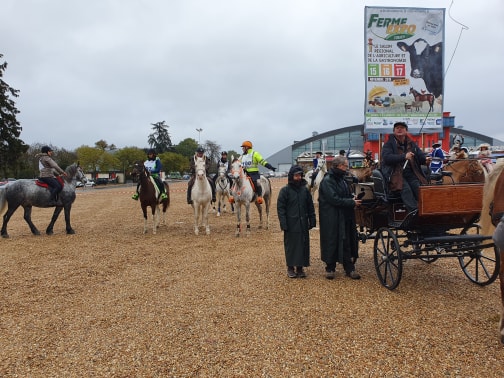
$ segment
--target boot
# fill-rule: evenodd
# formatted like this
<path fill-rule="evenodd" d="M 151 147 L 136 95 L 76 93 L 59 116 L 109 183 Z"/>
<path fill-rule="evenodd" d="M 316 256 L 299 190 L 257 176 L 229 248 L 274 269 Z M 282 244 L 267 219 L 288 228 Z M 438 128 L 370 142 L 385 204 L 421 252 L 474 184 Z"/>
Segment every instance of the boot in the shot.
<path fill-rule="evenodd" d="M 162 192 L 161 195 L 161 199 L 164 200 L 168 199 L 168 197 L 166 193 L 164 192 Z"/>
<path fill-rule="evenodd" d="M 136 192 L 132 195 L 132 199 L 134 200 L 138 200 L 139 196 L 139 194 L 140 193 Z"/>

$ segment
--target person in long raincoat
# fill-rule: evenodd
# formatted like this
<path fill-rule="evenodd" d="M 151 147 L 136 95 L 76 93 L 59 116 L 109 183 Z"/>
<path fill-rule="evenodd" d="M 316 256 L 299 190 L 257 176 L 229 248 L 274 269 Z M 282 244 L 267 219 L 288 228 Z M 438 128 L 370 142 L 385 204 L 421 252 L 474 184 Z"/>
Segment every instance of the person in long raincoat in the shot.
<path fill-rule="evenodd" d="M 319 217 L 321 260 L 326 264 L 326 279 L 334 279 L 335 273 L 336 263 L 342 263 L 346 276 L 354 279 L 359 279 L 360 275 L 355 271 L 355 263 L 358 257 L 358 241 L 354 208 L 361 205 L 361 200 L 355 199 L 345 178 L 347 174 L 348 164 L 348 159 L 343 156 L 336 156 L 332 162 L 332 167 L 321 182 L 319 189 Z"/>
<path fill-rule="evenodd" d="M 288 184 L 280 190 L 277 201 L 277 211 L 281 229 L 284 233 L 284 246 L 287 269 L 287 274 L 289 278 L 305 278 L 306 274 L 303 268 L 310 266 L 310 253 L 309 230 L 316 226 L 316 216 L 312 197 L 306 186 L 307 182 L 303 177 L 304 173 L 302 167 L 296 165 L 290 168 L 288 175 Z"/>

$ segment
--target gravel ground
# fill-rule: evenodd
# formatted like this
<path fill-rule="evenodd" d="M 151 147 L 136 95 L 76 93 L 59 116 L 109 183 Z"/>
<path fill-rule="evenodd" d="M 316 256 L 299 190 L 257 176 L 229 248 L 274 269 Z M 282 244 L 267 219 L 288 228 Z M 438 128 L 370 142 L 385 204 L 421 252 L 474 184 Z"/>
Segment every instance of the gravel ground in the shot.
<path fill-rule="evenodd" d="M 329 377 L 333 376 L 370 377 L 501 377 L 504 370 L 504 353 L 497 334 L 500 304 L 498 282 L 484 288 L 472 284 L 464 275 L 456 259 L 441 259 L 430 265 L 413 259 L 405 263 L 401 285 L 391 292 L 380 285 L 373 268 L 372 240 L 362 245 L 357 270 L 363 277 L 359 282 L 345 278 L 339 265 L 335 281 L 326 280 L 319 252 L 318 229 L 311 230 L 312 256 L 307 279 L 287 279 L 281 237 L 274 202 L 270 230 L 258 230 L 257 210 L 252 211 L 252 234 L 247 238 L 234 236 L 236 217 L 228 212 L 219 218 L 211 214 L 211 235 L 194 236 L 192 210 L 185 202 L 185 182 L 171 185 L 172 204 L 168 210 L 167 225 L 161 227 L 156 235 L 142 234 L 143 220 L 138 203 L 130 199 L 133 187 L 80 189 L 71 214 L 76 235 L 65 235 L 62 217 L 56 224 L 54 236 L 32 236 L 22 217 L 22 208 L 15 213 L 9 224 L 10 239 L 0 239 L 0 377 L 75 377 L 79 376 L 136 377 L 250 377 Z M 53 211 L 49 209 L 33 209 L 33 221 L 44 231 Z M 285 183 L 284 179 L 274 179 L 274 194 Z"/>

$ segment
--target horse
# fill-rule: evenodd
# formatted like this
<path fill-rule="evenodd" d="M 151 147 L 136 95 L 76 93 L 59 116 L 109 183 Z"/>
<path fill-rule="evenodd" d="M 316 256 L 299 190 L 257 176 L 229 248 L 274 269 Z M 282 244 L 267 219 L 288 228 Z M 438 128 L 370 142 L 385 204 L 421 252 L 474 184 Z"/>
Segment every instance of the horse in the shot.
<path fill-rule="evenodd" d="M 198 235 L 200 222 L 205 228 L 207 236 L 210 234 L 210 229 L 208 221 L 208 213 L 212 198 L 212 187 L 206 175 L 206 164 L 205 159 L 196 156 L 194 157 L 195 167 L 195 181 L 191 191 L 192 205 L 194 212 L 194 231 L 196 235 Z"/>
<path fill-rule="evenodd" d="M 327 161 L 323 160 L 318 173 L 314 181 L 312 187 L 312 180 L 311 178 L 314 172 L 314 170 L 313 169 L 306 172 L 307 182 L 307 187 L 310 192 L 312 196 L 313 199 L 316 191 L 317 192 L 320 184 L 323 178 L 327 172 Z"/>
<path fill-rule="evenodd" d="M 10 219 L 19 206 L 22 206 L 24 210 L 24 217 L 33 235 L 40 235 L 39 231 L 33 223 L 31 219 L 32 206 L 43 208 L 55 207 L 54 213 L 46 230 L 46 235 L 52 235 L 54 225 L 61 211 L 64 210 L 64 214 L 67 234 L 75 234 L 70 222 L 70 214 L 72 205 L 76 197 L 75 189 L 77 180 L 86 182 L 87 180 L 80 166 L 74 163 L 66 168 L 66 176 L 59 176 L 59 180 L 63 183 L 63 188 L 56 203 L 51 197 L 51 193 L 48 189 L 46 184 L 36 180 L 26 179 L 22 179 L 11 182 L 5 186 L 0 188 L 0 214 L 7 210 L 3 216 L 3 223 L 0 235 L 4 238 L 9 238 L 7 230 L 7 226 Z"/>
<path fill-rule="evenodd" d="M 444 165 L 443 170 L 444 171 L 452 172 L 450 176 L 443 176 L 443 184 L 464 183 L 485 183 L 486 171 L 481 163 L 479 159 L 460 159 L 458 160 L 449 160 L 447 164 Z"/>
<path fill-rule="evenodd" d="M 229 202 L 230 194 L 230 184 L 227 175 L 226 167 L 219 167 L 217 177 L 215 183 L 216 188 L 217 208 L 217 216 L 221 216 L 221 203 L 222 205 L 222 211 L 225 212 L 226 210 L 226 202 Z M 234 213 L 234 207 L 231 203 L 231 208 Z"/>
<path fill-rule="evenodd" d="M 416 103 L 421 102 L 419 103 L 426 101 L 429 103 L 429 111 L 433 111 L 433 106 L 435 98 L 433 94 L 430 93 L 422 94 L 417 91 L 413 88 L 411 87 L 409 93 L 413 95 Z"/>
<path fill-rule="evenodd" d="M 234 158 L 231 165 L 231 170 L 233 181 L 231 192 L 233 199 L 237 216 L 237 228 L 236 226 L 235 236 L 239 237 L 241 233 L 241 210 L 242 204 L 245 208 L 246 232 L 247 237 L 250 233 L 250 203 L 254 201 L 259 213 L 259 229 L 262 228 L 263 222 L 262 205 L 257 202 L 257 198 L 254 192 L 251 179 L 246 174 L 239 160 Z M 264 201 L 266 214 L 266 229 L 269 229 L 269 215 L 271 200 L 271 184 L 268 178 L 261 176 L 257 183 L 262 186 L 262 196 Z"/>
<path fill-rule="evenodd" d="M 150 207 L 153 221 L 153 234 L 156 234 L 158 225 L 160 224 L 160 204 L 162 204 L 162 217 L 161 224 L 166 225 L 166 212 L 170 203 L 169 186 L 167 182 L 163 181 L 167 196 L 167 199 L 161 199 L 159 190 L 152 176 L 145 166 L 142 161 L 136 161 L 132 171 L 132 176 L 137 176 L 140 184 L 139 193 L 139 200 L 144 219 L 144 224 L 143 233 L 147 234 L 148 225 L 147 208 Z"/>
<path fill-rule="evenodd" d="M 349 169 L 349 173 L 356 178 L 357 178 L 358 182 L 371 182 L 372 172 L 375 168 L 376 170 L 376 165 L 373 165 L 373 167 L 352 167 Z"/>
<path fill-rule="evenodd" d="M 484 235 L 491 235 L 495 232 L 495 227 L 504 213 L 504 198 L 501 196 L 504 191 L 504 162 L 498 162 L 494 167 L 493 171 L 489 173 L 485 182 L 483 190 L 483 194 L 482 211 L 479 224 L 481 233 Z M 499 276 L 501 296 L 501 314 L 499 326 L 500 337 L 501 343 L 504 343 L 504 250 L 500 250 L 500 265 Z"/>

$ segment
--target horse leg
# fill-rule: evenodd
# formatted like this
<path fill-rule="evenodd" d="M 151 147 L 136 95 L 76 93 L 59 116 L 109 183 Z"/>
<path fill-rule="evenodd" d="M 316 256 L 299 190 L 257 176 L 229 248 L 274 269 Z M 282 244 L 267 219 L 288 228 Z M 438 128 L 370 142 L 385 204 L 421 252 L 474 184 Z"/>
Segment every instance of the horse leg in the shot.
<path fill-rule="evenodd" d="M 500 264 L 499 279 L 500 283 L 501 299 L 501 303 L 502 305 L 500 322 L 499 326 L 500 336 L 501 343 L 504 344 L 504 251 L 500 251 Z"/>
<path fill-rule="evenodd" d="M 56 206 L 54 211 L 50 222 L 46 229 L 46 234 L 49 235 L 53 235 L 53 229 L 54 225 L 60 214 L 63 209 L 64 208 L 60 206 Z M 69 222 L 69 210 L 68 212 L 68 216 L 65 208 L 65 222 L 66 220 L 67 233 L 70 233 L 68 232 Z"/>
<path fill-rule="evenodd" d="M 3 219 L 3 223 L 1 231 L 1 236 L 4 238 L 9 238 L 9 236 L 7 232 L 7 225 L 11 217 L 15 211 L 18 207 L 18 206 L 15 207 L 7 209 L 9 210 L 4 214 Z"/>
<path fill-rule="evenodd" d="M 75 234 L 75 232 L 71 226 L 70 220 L 71 204 L 69 205 L 64 207 L 64 213 L 66 228 L 66 233 L 69 234 Z"/>
<path fill-rule="evenodd" d="M 247 202 L 246 206 L 245 204 L 246 214 L 246 236 L 249 236 L 251 232 L 250 223 L 250 202 Z"/>
<path fill-rule="evenodd" d="M 235 236 L 238 237 L 240 236 L 241 232 L 241 204 L 238 204 L 238 202 L 236 207 L 237 221 L 237 226 L 235 232 Z"/>
<path fill-rule="evenodd" d="M 152 219 L 153 225 L 153 234 L 155 235 L 157 231 L 157 227 L 159 219 L 159 207 L 156 205 L 152 205 L 154 206 L 151 206 Z"/>
<path fill-rule="evenodd" d="M 194 211 L 194 229 L 195 235 L 199 235 L 199 218 L 200 206 L 202 206 L 198 203 L 196 203 L 193 205 Z M 194 199 L 193 202 L 194 204 Z"/>
<path fill-rule="evenodd" d="M 206 235 L 209 235 L 210 233 L 210 229 L 208 219 L 208 214 L 210 207 L 210 203 L 208 203 L 208 204 L 204 206 L 202 213 L 202 218 L 205 229 Z"/>
<path fill-rule="evenodd" d="M 143 234 L 145 234 L 147 233 L 148 221 L 147 210 L 147 206 L 143 204 L 142 205 L 142 210 L 144 219 L 144 223 Z"/>
<path fill-rule="evenodd" d="M 263 224 L 262 209 L 262 205 L 261 205 L 256 202 L 255 204 L 257 208 L 259 215 L 259 229 L 262 229 Z M 264 196 L 263 199 L 264 201 Z"/>
<path fill-rule="evenodd" d="M 38 229 L 36 227 L 31 220 L 31 218 L 32 206 L 27 206 L 25 207 L 24 208 L 24 219 L 27 223 L 29 226 L 32 233 L 32 234 L 36 235 L 40 235 L 40 233 Z"/>

